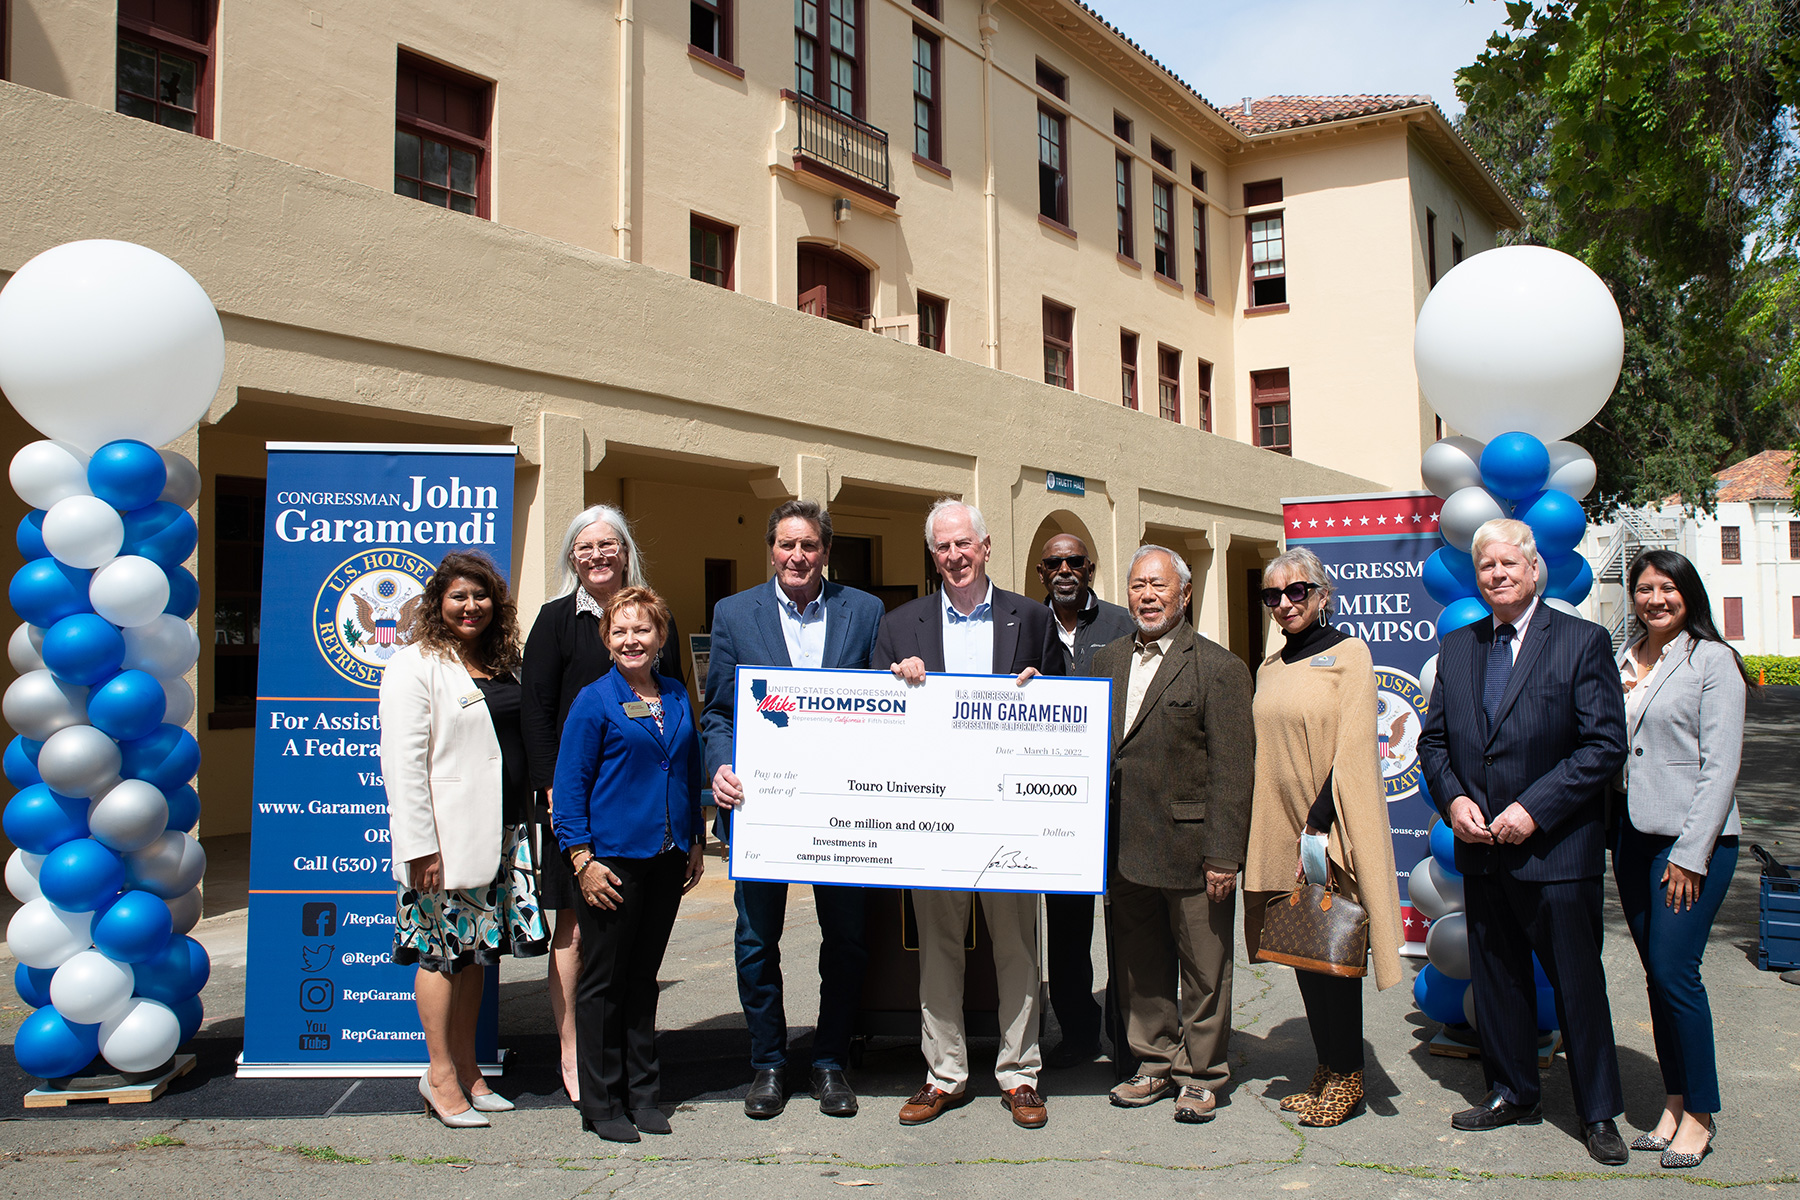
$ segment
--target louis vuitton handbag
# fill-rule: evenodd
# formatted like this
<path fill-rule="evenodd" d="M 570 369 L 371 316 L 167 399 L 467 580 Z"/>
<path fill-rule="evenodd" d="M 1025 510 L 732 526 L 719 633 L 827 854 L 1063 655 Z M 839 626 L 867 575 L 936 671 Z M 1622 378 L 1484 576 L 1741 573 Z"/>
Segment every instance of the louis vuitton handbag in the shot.
<path fill-rule="evenodd" d="M 1333 889 L 1310 882 L 1297 885 L 1292 891 L 1268 902 L 1257 960 L 1285 964 L 1305 971 L 1343 977 L 1362 977 L 1366 975 L 1369 938 L 1369 919 L 1365 908 Z"/>

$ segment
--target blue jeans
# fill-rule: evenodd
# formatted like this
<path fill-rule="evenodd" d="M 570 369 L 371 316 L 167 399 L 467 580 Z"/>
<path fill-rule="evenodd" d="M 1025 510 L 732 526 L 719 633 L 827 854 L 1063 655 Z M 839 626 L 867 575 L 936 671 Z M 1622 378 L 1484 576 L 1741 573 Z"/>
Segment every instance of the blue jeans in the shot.
<path fill-rule="evenodd" d="M 1641 833 L 1623 818 L 1614 844 L 1613 867 L 1621 904 L 1646 973 L 1655 1045 L 1667 1095 L 1681 1095 L 1686 1111 L 1717 1114 L 1721 1105 L 1716 1065 L 1712 1013 L 1699 969 L 1710 931 L 1733 876 L 1738 855 L 1738 839 L 1734 836 L 1720 838 L 1713 852 L 1699 897 L 1692 907 L 1679 913 L 1664 903 L 1665 889 L 1660 882 L 1675 838 Z"/>
<path fill-rule="evenodd" d="M 786 1064 L 788 1028 L 784 1006 L 780 948 L 788 891 L 786 883 L 738 881 L 735 896 L 737 914 L 735 949 L 739 996 L 751 1037 L 751 1065 L 754 1070 L 780 1070 Z M 840 1070 L 846 1067 L 854 1015 L 860 999 L 867 953 L 863 938 L 863 888 L 818 885 L 812 888 L 822 937 L 819 956 L 820 998 L 813 1048 L 813 1066 Z"/>

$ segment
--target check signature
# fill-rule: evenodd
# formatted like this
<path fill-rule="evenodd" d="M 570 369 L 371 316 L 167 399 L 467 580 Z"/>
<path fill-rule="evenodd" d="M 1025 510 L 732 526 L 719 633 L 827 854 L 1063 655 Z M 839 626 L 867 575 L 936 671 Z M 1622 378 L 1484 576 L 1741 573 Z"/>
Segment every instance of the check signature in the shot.
<path fill-rule="evenodd" d="M 1026 859 L 1021 851 L 1014 850 L 1008 851 L 1003 847 L 996 851 L 987 865 L 987 869 L 1033 870 L 1038 869 Z"/>

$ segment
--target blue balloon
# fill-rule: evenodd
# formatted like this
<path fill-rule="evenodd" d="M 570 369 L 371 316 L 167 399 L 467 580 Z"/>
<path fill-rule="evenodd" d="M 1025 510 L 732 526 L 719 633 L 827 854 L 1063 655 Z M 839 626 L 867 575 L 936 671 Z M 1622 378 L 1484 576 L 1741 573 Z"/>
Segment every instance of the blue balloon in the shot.
<path fill-rule="evenodd" d="M 46 1080 L 59 1079 L 78 1074 L 92 1062 L 98 1052 L 99 1024 L 76 1024 L 68 1021 L 52 1006 L 44 1006 L 25 1019 L 16 1032 L 14 1042 L 15 1055 L 20 1067 L 30 1075 Z"/>
<path fill-rule="evenodd" d="M 1519 502 L 1513 514 L 1531 528 L 1538 545 L 1539 553 L 1548 556 L 1569 554 L 1579 544 L 1586 530 L 1586 517 L 1579 501 L 1561 491 L 1550 490 L 1540 492 Z"/>
<path fill-rule="evenodd" d="M 56 968 L 33 968 L 19 962 L 15 967 L 14 982 L 15 990 L 23 1001 L 33 1009 L 45 1007 L 51 1003 L 50 986 Z"/>
<path fill-rule="evenodd" d="M 9 584 L 9 600 L 16 613 L 28 623 L 47 629 L 67 616 L 93 611 L 88 595 L 92 572 L 66 565 L 51 557 L 41 557 L 28 562 L 15 573 Z"/>
<path fill-rule="evenodd" d="M 1577 555 L 1573 557 L 1572 570 L 1561 576 L 1553 569 L 1546 595 L 1573 604 L 1579 604 L 1590 592 L 1594 582 L 1593 572 L 1585 558 Z"/>
<path fill-rule="evenodd" d="M 22 557 L 27 561 L 48 556 L 50 553 L 43 539 L 42 526 L 47 511 L 39 509 L 33 509 L 22 518 L 16 532 L 15 540 Z"/>
<path fill-rule="evenodd" d="M 199 598 L 199 585 L 193 574 L 180 566 L 170 566 L 164 568 L 169 581 L 170 598 L 163 611 L 185 620 L 192 617 L 197 609 Z"/>
<path fill-rule="evenodd" d="M 1439 819 L 1432 825 L 1429 835 L 1429 842 L 1431 853 L 1441 867 L 1453 874 L 1458 874 L 1455 862 L 1455 839 L 1453 830 L 1447 821 Z"/>
<path fill-rule="evenodd" d="M 58 908 L 68 912 L 87 912 L 117 893 L 125 882 L 125 869 L 122 857 L 92 838 L 84 837 L 71 840 L 57 847 L 45 856 L 39 875 L 39 884 L 45 897 Z"/>
<path fill-rule="evenodd" d="M 210 977 L 210 960 L 203 946 L 187 935 L 172 935 L 161 951 L 134 967 L 136 995 L 158 1001 L 171 1007 L 199 993 Z"/>
<path fill-rule="evenodd" d="M 93 494 L 121 511 L 137 509 L 157 501 L 167 482 L 167 466 L 157 451 L 145 443 L 133 440 L 118 440 L 102 446 L 94 452 L 89 461 L 87 472 L 88 485 Z"/>
<path fill-rule="evenodd" d="M 113 960 L 134 964 L 147 961 L 157 955 L 170 940 L 173 922 L 172 912 L 164 901 L 147 891 L 131 890 L 122 894 L 93 923 L 93 945 Z"/>
<path fill-rule="evenodd" d="M 1539 989 L 1549 988 L 1551 986 L 1547 975 L 1537 955 L 1533 952 L 1532 959 L 1535 987 Z"/>
<path fill-rule="evenodd" d="M 1444 974 L 1431 964 L 1427 964 L 1416 978 L 1413 991 L 1416 1004 L 1427 1017 L 1442 1024 L 1464 1024 L 1464 1015 L 1462 1009 L 1463 996 L 1471 981 L 1454 979 Z"/>
<path fill-rule="evenodd" d="M 184 729 L 164 723 L 157 726 L 148 735 L 121 743 L 122 762 L 121 773 L 123 777 L 143 779 L 168 795 L 192 779 L 199 765 L 200 751 L 195 738 Z"/>
<path fill-rule="evenodd" d="M 118 628 L 96 614 L 89 612 L 65 617 L 45 631 L 41 653 L 46 666 L 60 679 L 83 686 L 90 686 L 118 673 L 126 651 L 125 641 Z"/>
<path fill-rule="evenodd" d="M 1472 556 L 1451 546 L 1444 546 L 1435 551 L 1425 562 L 1422 573 L 1423 583 L 1430 596 L 1441 605 L 1447 606 L 1460 599 L 1479 596 L 1479 591 Z"/>
<path fill-rule="evenodd" d="M 15 846 L 30 853 L 45 855 L 64 843 L 87 836 L 87 799 L 60 796 L 42 782 L 22 789 L 9 801 L 0 817 L 0 826 Z"/>
<path fill-rule="evenodd" d="M 198 534 L 197 525 L 187 512 L 168 502 L 158 501 L 123 514 L 125 534 L 121 553 L 138 555 L 150 559 L 166 570 L 182 564 L 196 547 Z"/>
<path fill-rule="evenodd" d="M 1509 432 L 1492 439 L 1481 452 L 1480 465 L 1484 485 L 1495 494 L 1510 500 L 1519 500 L 1543 489 L 1550 467 L 1549 451 L 1539 439 L 1524 432 Z"/>
<path fill-rule="evenodd" d="M 1457 600 L 1446 606 L 1440 616 L 1438 624 L 1438 633 L 1440 638 L 1455 630 L 1487 618 L 1491 615 L 1487 606 L 1477 596 Z"/>
<path fill-rule="evenodd" d="M 1539 1032 L 1546 1032 L 1560 1028 L 1555 1003 L 1555 991 L 1546 985 L 1536 988 L 1536 1021 Z"/>
<path fill-rule="evenodd" d="M 3 759 L 3 769 L 5 777 L 14 787 L 23 789 L 43 782 L 36 765 L 36 760 L 43 743 L 27 739 L 22 736 L 15 736 L 6 746 Z"/>
<path fill-rule="evenodd" d="M 170 1007 L 177 1017 L 180 1025 L 180 1035 L 179 1044 L 184 1044 L 196 1034 L 200 1027 L 204 1018 L 204 1007 L 201 999 L 197 994 Z"/>
<path fill-rule="evenodd" d="M 91 691 L 86 702 L 90 723 L 109 736 L 124 742 L 145 738 L 161 725 L 168 698 L 156 676 L 134 669 L 122 671 Z"/>
<path fill-rule="evenodd" d="M 186 833 L 192 831 L 200 814 L 200 802 L 195 790 L 190 784 L 165 794 L 169 815 L 165 829 Z"/>

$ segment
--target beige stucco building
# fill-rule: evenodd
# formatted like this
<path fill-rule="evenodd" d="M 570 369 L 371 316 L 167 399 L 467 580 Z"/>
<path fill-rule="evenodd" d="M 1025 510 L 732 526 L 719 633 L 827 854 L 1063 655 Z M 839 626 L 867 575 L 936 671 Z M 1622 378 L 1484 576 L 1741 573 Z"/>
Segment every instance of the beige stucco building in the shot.
<path fill-rule="evenodd" d="M 512 566 L 527 617 L 556 586 L 556 547 L 567 519 L 587 502 L 622 504 L 684 631 L 702 630 L 714 598 L 766 578 L 761 532 L 769 507 L 793 494 L 829 501 L 837 521 L 837 575 L 895 599 L 931 587 L 919 520 L 934 496 L 964 496 L 987 513 L 1000 585 L 1035 591 L 1030 562 L 1051 531 L 1080 532 L 1100 559 L 1099 590 L 1117 599 L 1131 550 L 1147 540 L 1173 545 L 1194 564 L 1198 628 L 1250 658 L 1262 645 L 1253 574 L 1280 543 L 1280 497 L 1417 486 L 1419 453 L 1435 434 L 1410 364 L 1411 324 L 1435 275 L 1519 220 L 1515 208 L 1426 97 L 1275 98 L 1217 110 L 1084 6 L 1067 0 L 831 0 L 819 6 L 732 0 L 544 0 L 520 7 L 341 0 L 1 0 L 0 281 L 38 251 L 79 237 L 122 237 L 170 254 L 202 282 L 222 313 L 227 340 L 226 376 L 206 421 L 178 445 L 202 467 L 198 707 L 205 833 L 248 828 L 258 500 L 266 440 L 513 442 L 520 448 Z M 0 417 L 6 454 L 36 436 L 7 409 Z M 1047 471 L 1081 477 L 1083 495 L 1047 491 Z"/>

